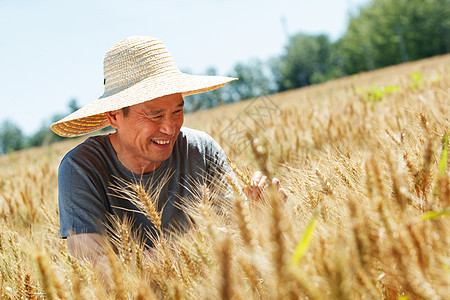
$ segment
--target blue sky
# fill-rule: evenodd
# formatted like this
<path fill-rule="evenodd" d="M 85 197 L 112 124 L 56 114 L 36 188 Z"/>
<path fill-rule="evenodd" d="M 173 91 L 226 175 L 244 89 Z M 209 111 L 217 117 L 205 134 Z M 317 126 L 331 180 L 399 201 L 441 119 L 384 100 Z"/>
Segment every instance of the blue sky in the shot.
<path fill-rule="evenodd" d="M 287 41 L 287 35 L 301 32 L 311 34 L 325 33 L 333 40 L 341 37 L 347 27 L 349 13 L 354 12 L 370 0 L 275 0 L 271 1 L 241 0 L 184 0 L 158 1 L 132 0 L 123 1 L 115 0 L 0 0 L 0 121 L 9 119 L 19 126 L 25 134 L 30 135 L 40 128 L 53 114 L 66 112 L 69 99 L 76 98 L 81 106 L 94 100 L 103 93 L 103 56 L 109 48 L 124 37 L 135 35 L 148 35 L 158 37 L 165 43 L 180 69 L 203 75 L 209 66 L 215 66 L 221 75 L 226 75 L 238 61 L 243 63 L 252 58 L 266 59 L 281 54 Z"/>

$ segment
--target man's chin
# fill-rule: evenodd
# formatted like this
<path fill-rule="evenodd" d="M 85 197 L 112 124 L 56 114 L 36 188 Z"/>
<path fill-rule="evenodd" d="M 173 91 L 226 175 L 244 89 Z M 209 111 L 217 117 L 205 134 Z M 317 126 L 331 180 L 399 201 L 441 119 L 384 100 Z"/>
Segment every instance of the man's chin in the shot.
<path fill-rule="evenodd" d="M 166 160 L 171 156 L 172 152 L 172 148 L 170 149 L 165 150 L 167 151 L 159 151 L 161 152 L 153 155 L 151 155 L 150 160 L 156 162 L 160 162 L 160 163 Z"/>

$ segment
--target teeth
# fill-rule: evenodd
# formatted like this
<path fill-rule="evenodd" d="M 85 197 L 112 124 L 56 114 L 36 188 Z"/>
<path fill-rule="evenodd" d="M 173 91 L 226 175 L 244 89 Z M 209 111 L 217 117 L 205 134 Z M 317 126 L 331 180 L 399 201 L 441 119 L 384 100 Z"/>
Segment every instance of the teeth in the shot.
<path fill-rule="evenodd" d="M 154 140 L 155 143 L 162 145 L 169 144 L 170 142 L 170 140 Z"/>

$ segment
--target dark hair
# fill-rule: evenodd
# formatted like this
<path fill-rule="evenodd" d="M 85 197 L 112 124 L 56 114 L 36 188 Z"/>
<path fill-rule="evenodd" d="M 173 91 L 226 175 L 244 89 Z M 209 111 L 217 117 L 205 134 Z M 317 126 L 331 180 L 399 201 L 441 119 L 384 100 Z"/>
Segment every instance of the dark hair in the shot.
<path fill-rule="evenodd" d="M 130 109 L 129 105 L 128 107 L 126 107 L 122 108 L 122 111 L 125 118 L 128 116 Z"/>

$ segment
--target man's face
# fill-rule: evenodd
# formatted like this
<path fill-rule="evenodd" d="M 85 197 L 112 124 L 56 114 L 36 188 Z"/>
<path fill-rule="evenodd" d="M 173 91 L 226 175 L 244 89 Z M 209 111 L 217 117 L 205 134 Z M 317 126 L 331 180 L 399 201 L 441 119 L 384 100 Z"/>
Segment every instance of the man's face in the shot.
<path fill-rule="evenodd" d="M 117 136 L 113 145 L 118 155 L 119 159 L 125 166 L 136 173 L 149 172 L 157 168 L 164 160 L 168 159 L 172 152 L 174 144 L 184 120 L 184 112 L 183 108 L 184 102 L 181 94 L 173 94 L 142 103 L 137 105 L 131 106 L 126 117 L 121 110 L 116 113 L 117 127 L 113 125 L 117 130 Z"/>

